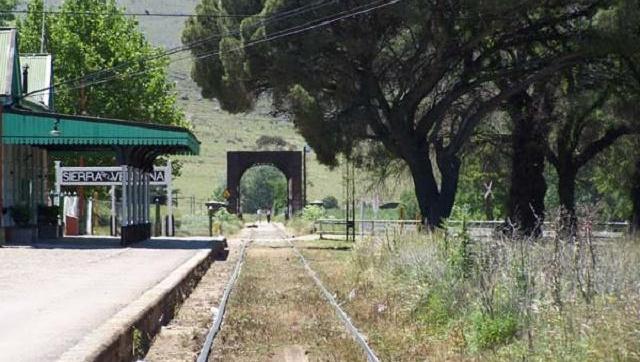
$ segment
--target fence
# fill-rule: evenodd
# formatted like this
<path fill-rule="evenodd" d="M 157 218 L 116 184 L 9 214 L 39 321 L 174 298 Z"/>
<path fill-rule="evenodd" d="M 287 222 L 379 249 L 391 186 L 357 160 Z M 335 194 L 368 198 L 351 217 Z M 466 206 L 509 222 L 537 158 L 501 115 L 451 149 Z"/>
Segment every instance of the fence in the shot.
<path fill-rule="evenodd" d="M 419 221 L 413 220 L 355 220 L 356 234 L 363 235 L 373 235 L 391 232 L 400 233 L 421 231 L 421 225 Z M 597 238 L 612 238 L 621 237 L 629 231 L 630 224 L 626 222 L 601 222 L 592 224 L 593 236 Z M 465 226 L 472 237 L 492 237 L 500 226 L 504 226 L 505 222 L 500 220 L 486 221 L 475 221 L 474 220 L 464 222 Z M 319 234 L 321 238 L 326 235 L 344 235 L 346 231 L 346 221 L 334 219 L 319 219 L 314 224 L 315 233 Z M 463 225 L 463 221 L 450 221 L 446 223 L 451 231 L 460 231 Z M 544 236 L 553 236 L 552 223 L 544 222 Z"/>
<path fill-rule="evenodd" d="M 365 235 L 375 235 L 392 231 L 400 233 L 409 232 L 415 232 L 420 230 L 421 225 L 419 221 L 411 220 L 356 220 L 355 224 L 356 234 Z M 314 224 L 314 230 L 321 238 L 325 235 L 344 235 L 346 230 L 346 220 L 326 219 L 319 219 Z"/>

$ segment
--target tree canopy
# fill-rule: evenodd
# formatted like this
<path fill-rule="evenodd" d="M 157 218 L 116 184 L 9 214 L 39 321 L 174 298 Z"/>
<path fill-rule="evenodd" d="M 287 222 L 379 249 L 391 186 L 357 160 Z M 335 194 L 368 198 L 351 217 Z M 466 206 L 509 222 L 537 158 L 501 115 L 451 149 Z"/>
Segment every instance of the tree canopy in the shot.
<path fill-rule="evenodd" d="M 318 3 L 305 7 L 293 0 L 259 2 L 248 0 L 234 2 L 203 0 L 197 9 L 198 13 L 235 13 L 256 14 L 242 19 L 200 17 L 189 20 L 182 40 L 192 42 L 214 34 L 223 34 L 192 50 L 196 56 L 193 77 L 203 89 L 203 96 L 219 98 L 224 109 L 234 112 L 250 110 L 259 94 L 269 92 L 275 107 L 289 111 L 296 126 L 324 164 L 336 165 L 339 153 L 349 156 L 356 144 L 373 141 L 382 145 L 388 157 L 403 160 L 411 172 L 420 209 L 428 224 L 439 225 L 451 212 L 459 179 L 460 157 L 479 123 L 515 94 L 598 51 L 598 35 L 590 25 L 599 10 L 609 5 L 608 1 L 529 1 L 515 4 L 510 1 L 429 1 L 407 0 L 395 2 L 375 1 L 364 3 L 352 1 Z M 568 50 L 550 46 L 553 41 L 569 41 L 574 45 Z M 536 48 L 536 56 L 522 59 L 519 54 L 531 48 Z"/>
<path fill-rule="evenodd" d="M 14 18 L 13 14 L 8 12 L 14 9 L 17 3 L 17 0 L 0 0 L 0 11 L 4 11 L 4 13 L 0 13 L 0 26 L 6 26 L 8 22 L 14 20 Z"/>
<path fill-rule="evenodd" d="M 177 108 L 173 84 L 168 81 L 166 73 L 167 59 L 159 56 L 162 50 L 154 48 L 145 38 L 141 32 L 136 21 L 125 16 L 114 0 L 65 0 L 57 13 L 47 15 L 45 22 L 45 51 L 54 54 L 54 84 L 61 84 L 55 87 L 56 110 L 60 112 L 126 119 L 144 122 L 187 126 L 184 114 Z M 20 53 L 40 53 L 43 4 L 43 0 L 31 0 L 28 5 L 28 15 L 17 23 L 20 33 Z M 90 12 L 91 16 L 77 15 Z"/>

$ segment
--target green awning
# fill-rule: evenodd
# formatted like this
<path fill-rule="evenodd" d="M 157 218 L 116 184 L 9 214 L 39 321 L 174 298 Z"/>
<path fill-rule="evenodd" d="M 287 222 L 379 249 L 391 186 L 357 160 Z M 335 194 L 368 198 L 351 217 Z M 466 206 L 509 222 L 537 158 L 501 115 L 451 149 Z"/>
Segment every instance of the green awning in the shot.
<path fill-rule="evenodd" d="M 151 146 L 167 153 L 191 154 L 198 155 L 200 144 L 196 137 L 189 130 L 179 127 L 127 121 L 90 117 L 65 115 L 50 113 L 26 111 L 12 109 L 4 112 L 2 116 L 2 143 L 6 144 L 39 146 L 52 149 L 79 148 L 95 149 L 106 148 L 113 146 Z"/>

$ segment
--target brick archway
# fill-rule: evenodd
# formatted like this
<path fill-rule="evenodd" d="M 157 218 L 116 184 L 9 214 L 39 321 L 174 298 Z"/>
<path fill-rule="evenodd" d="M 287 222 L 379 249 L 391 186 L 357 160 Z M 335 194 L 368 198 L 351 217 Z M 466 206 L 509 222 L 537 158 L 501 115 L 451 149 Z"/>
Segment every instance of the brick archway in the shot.
<path fill-rule="evenodd" d="M 303 187 L 302 152 L 296 151 L 232 151 L 227 153 L 227 190 L 229 191 L 228 204 L 228 209 L 230 213 L 238 214 L 240 211 L 240 182 L 243 175 L 249 168 L 259 165 L 270 165 L 280 170 L 284 175 L 287 181 L 288 189 L 287 203 L 288 205 L 288 216 L 304 208 L 303 191 Z"/>

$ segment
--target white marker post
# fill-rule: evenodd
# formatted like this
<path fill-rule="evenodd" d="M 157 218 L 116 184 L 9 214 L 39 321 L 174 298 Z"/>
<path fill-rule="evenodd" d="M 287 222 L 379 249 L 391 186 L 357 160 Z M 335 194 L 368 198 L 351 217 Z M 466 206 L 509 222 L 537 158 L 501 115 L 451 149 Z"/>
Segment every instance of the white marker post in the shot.
<path fill-rule="evenodd" d="M 129 218 L 128 207 L 128 186 L 127 188 L 129 178 L 128 169 L 127 165 L 122 165 L 122 197 L 121 204 L 122 210 L 121 223 L 121 227 L 124 227 L 128 225 Z"/>
<path fill-rule="evenodd" d="M 116 205 L 116 189 L 115 185 L 112 185 L 110 189 L 111 203 L 111 236 L 116 236 L 117 234 L 117 225 L 116 220 L 117 216 Z"/>
<path fill-rule="evenodd" d="M 166 189 L 167 193 L 167 221 L 166 225 L 167 227 L 167 231 L 166 236 L 175 236 L 173 232 L 173 208 L 172 185 L 172 166 L 171 159 L 167 161 L 166 175 L 166 179 L 167 185 Z"/>

